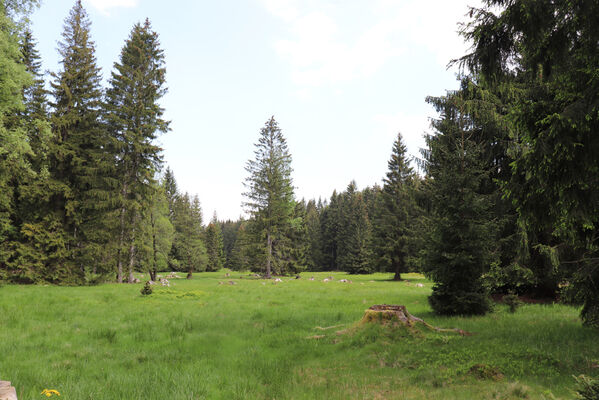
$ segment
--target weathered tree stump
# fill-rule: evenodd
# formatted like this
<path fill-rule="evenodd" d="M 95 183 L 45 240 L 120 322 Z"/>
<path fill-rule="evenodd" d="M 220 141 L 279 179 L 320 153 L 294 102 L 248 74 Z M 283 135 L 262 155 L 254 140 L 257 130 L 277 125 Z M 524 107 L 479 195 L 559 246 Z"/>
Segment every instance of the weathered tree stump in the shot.
<path fill-rule="evenodd" d="M 15 388 L 11 386 L 11 382 L 5 381 L 0 381 L 0 400 L 17 400 L 16 390 Z"/>
<path fill-rule="evenodd" d="M 409 313 L 404 305 L 389 305 L 384 304 L 380 305 L 374 305 L 366 310 L 360 324 L 369 323 L 376 323 L 389 324 L 393 326 L 405 326 L 411 328 L 415 327 L 418 323 L 431 330 L 438 332 L 454 332 L 464 336 L 470 336 L 472 334 L 463 330 L 455 328 L 446 329 L 433 326 L 418 318 Z"/>

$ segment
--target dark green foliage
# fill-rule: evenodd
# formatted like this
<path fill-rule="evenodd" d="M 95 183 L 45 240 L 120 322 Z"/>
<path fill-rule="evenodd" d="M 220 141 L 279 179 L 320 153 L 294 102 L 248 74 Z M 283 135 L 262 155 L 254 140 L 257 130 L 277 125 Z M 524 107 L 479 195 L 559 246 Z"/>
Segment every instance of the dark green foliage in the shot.
<path fill-rule="evenodd" d="M 442 116 L 432 123 L 437 133 L 426 138 L 429 149 L 425 151 L 426 171 L 431 178 L 428 187 L 432 210 L 430 217 L 432 230 L 429 238 L 424 261 L 424 271 L 435 283 L 429 301 L 436 313 L 453 315 L 485 314 L 490 308 L 490 302 L 481 278 L 483 273 L 496 261 L 495 250 L 496 227 L 491 218 L 492 200 L 483 188 L 488 179 L 488 172 L 482 156 L 483 148 L 475 139 L 476 132 L 468 121 L 468 115 L 463 112 L 459 93 L 450 93 L 445 97 L 428 99 Z"/>
<path fill-rule="evenodd" d="M 231 250 L 230 258 L 228 261 L 228 267 L 238 271 L 251 270 L 255 272 L 262 272 L 262 260 L 255 258 L 255 249 L 257 246 L 251 239 L 251 235 L 248 231 L 249 227 L 248 221 L 240 220 L 238 223 L 238 227 L 235 236 L 235 241 Z M 260 250 L 257 254 L 261 254 Z"/>
<path fill-rule="evenodd" d="M 503 296 L 502 300 L 508 307 L 510 312 L 512 313 L 516 312 L 517 309 L 522 303 L 517 295 L 513 293 L 510 293 L 510 294 Z"/>
<path fill-rule="evenodd" d="M 116 172 L 119 177 L 118 196 L 119 224 L 118 235 L 119 239 L 117 260 L 118 266 L 118 281 L 123 282 L 123 257 L 127 259 L 129 266 L 129 281 L 132 281 L 132 270 L 135 263 L 136 243 L 142 230 L 140 225 L 143 212 L 151 207 L 150 200 L 155 189 L 155 172 L 161 167 L 161 149 L 155 142 L 158 134 L 167 132 L 169 123 L 162 118 L 164 111 L 159 105 L 159 101 L 166 92 L 164 58 L 156 33 L 152 31 L 149 19 L 143 24 L 135 24 L 120 54 L 120 61 L 115 64 L 106 95 L 106 119 L 111 138 L 111 145 L 117 161 Z M 170 194 L 170 185 L 167 189 L 167 198 Z"/>
<path fill-rule="evenodd" d="M 146 281 L 140 292 L 143 296 L 151 295 L 153 293 L 153 289 L 152 286 L 149 281 Z"/>
<path fill-rule="evenodd" d="M 206 268 L 207 258 L 206 249 L 203 239 L 204 233 L 202 225 L 202 214 L 199 200 L 197 196 L 190 198 L 189 193 L 182 195 L 178 195 L 174 205 L 174 214 L 172 222 L 175 230 L 174 238 L 169 259 L 170 268 L 174 270 L 185 271 L 190 275 L 195 271 L 204 271 Z"/>
<path fill-rule="evenodd" d="M 206 238 L 207 262 L 206 271 L 217 271 L 224 267 L 225 261 L 223 238 L 220 224 L 217 219 L 216 213 L 215 213 L 212 220 L 206 229 Z"/>
<path fill-rule="evenodd" d="M 143 213 L 143 218 L 142 225 L 145 229 L 137 246 L 140 260 L 146 266 L 152 280 L 156 281 L 156 276 L 159 271 L 164 271 L 168 269 L 168 257 L 172 246 L 174 235 L 174 228 L 169 218 L 168 202 L 164 192 L 164 187 L 161 185 L 155 188 L 154 193 L 151 198 L 152 202 L 150 208 Z"/>
<path fill-rule="evenodd" d="M 322 210 L 320 214 L 322 250 L 322 258 L 321 269 L 331 271 L 337 269 L 338 241 L 340 218 L 341 213 L 340 198 L 336 191 L 333 191 L 329 203 Z"/>
<path fill-rule="evenodd" d="M 544 255 L 553 253 L 554 267 L 558 267 L 571 283 L 577 300 L 584 305 L 582 315 L 586 324 L 597 326 L 599 287 L 599 248 L 597 243 L 599 219 L 599 138 L 596 133 L 599 128 L 599 79 L 596 71 L 599 60 L 597 17 L 599 13 L 599 3 L 593 0 L 551 2 L 518 0 L 510 2 L 487 0 L 483 8 L 472 10 L 473 20 L 464 28 L 463 35 L 473 43 L 473 51 L 460 61 L 475 73 L 480 74 L 495 92 L 500 90 L 514 94 L 506 109 L 513 132 L 513 174 L 505 190 L 518 209 L 521 223 L 530 231 L 548 233 L 553 237 L 549 242 L 540 243 L 538 247 Z"/>
<path fill-rule="evenodd" d="M 236 241 L 237 237 L 237 233 L 241 225 L 241 221 L 234 221 L 228 220 L 221 223 L 221 228 L 223 239 L 223 248 L 225 256 L 225 267 L 233 269 L 232 267 L 233 251 Z"/>
<path fill-rule="evenodd" d="M 372 263 L 371 240 L 371 227 L 365 202 L 361 193 L 357 191 L 356 183 L 352 181 L 348 186 L 347 190 L 341 196 L 341 204 L 340 211 L 339 228 L 337 236 L 337 247 L 338 251 L 337 266 L 340 270 L 355 274 L 374 273 L 374 267 Z"/>
<path fill-rule="evenodd" d="M 375 206 L 370 214 L 374 222 L 374 239 L 377 258 L 378 269 L 384 271 L 389 270 L 395 273 L 394 280 L 401 280 L 401 272 L 408 272 L 407 260 L 409 253 L 409 243 L 414 233 L 413 225 L 416 218 L 414 194 L 414 174 L 406 154 L 407 150 L 402 140 L 401 134 L 398 134 L 388 165 L 389 170 L 386 175 L 382 190 L 374 202 Z"/>
<path fill-rule="evenodd" d="M 109 192 L 110 188 L 110 171 L 113 160 L 105 148 L 108 138 L 100 119 L 102 94 L 100 70 L 96 63 L 94 42 L 90 39 L 90 22 L 81 2 L 77 1 L 65 21 L 62 41 L 58 48 L 62 61 L 62 70 L 52 75 L 53 112 L 51 118 L 53 137 L 49 147 L 49 161 L 53 192 L 49 200 L 50 212 L 54 220 L 46 224 L 46 229 L 61 224 L 54 236 L 64 242 L 55 249 L 53 257 L 58 262 L 50 268 L 57 268 L 63 276 L 68 276 L 71 283 L 82 283 L 89 268 L 100 261 L 102 249 L 111 235 L 104 223 L 108 220 L 107 214 L 110 210 Z"/>
<path fill-rule="evenodd" d="M 260 136 L 255 152 L 256 158 L 247 162 L 246 170 L 249 175 L 245 183 L 247 191 L 244 195 L 247 200 L 244 205 L 251 216 L 250 223 L 253 227 L 247 232 L 252 232 L 256 242 L 264 242 L 265 270 L 265 276 L 269 279 L 275 264 L 280 273 L 287 273 L 288 260 L 293 257 L 289 252 L 290 247 L 288 234 L 292 228 L 292 222 L 295 203 L 291 175 L 291 159 L 285 139 L 273 116 L 260 131 Z"/>
<path fill-rule="evenodd" d="M 321 230 L 321 221 L 322 205 L 319 201 L 320 207 L 319 207 L 314 200 L 310 200 L 306 205 L 304 221 L 308 244 L 307 242 L 306 266 L 308 270 L 313 271 L 321 270 L 322 266 L 325 265 L 323 250 L 323 236 Z"/>
<path fill-rule="evenodd" d="M 0 9 L 0 78 L 0 276 L 12 275 L 6 265 L 12 253 L 10 242 L 18 233 L 13 221 L 15 202 L 14 184 L 21 176 L 32 173 L 26 159 L 32 154 L 27 138 L 27 133 L 14 118 L 14 114 L 24 111 L 22 94 L 24 89 L 31 84 L 31 77 L 27 72 L 26 67 L 22 62 L 19 40 L 19 30 L 13 19 L 15 15 Z"/>

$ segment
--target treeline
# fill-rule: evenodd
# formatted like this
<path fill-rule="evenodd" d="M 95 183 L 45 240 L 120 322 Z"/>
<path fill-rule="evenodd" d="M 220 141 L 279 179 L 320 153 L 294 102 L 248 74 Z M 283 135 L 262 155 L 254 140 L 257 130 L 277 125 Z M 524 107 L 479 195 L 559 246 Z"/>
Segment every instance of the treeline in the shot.
<path fill-rule="evenodd" d="M 133 281 L 133 270 L 147 270 L 154 277 L 156 271 L 169 268 L 189 271 L 206 266 L 206 252 L 199 199 L 178 192 L 170 170 L 159 183 L 158 177 L 162 166 L 162 149 L 155 143 L 158 135 L 169 131 L 169 122 L 164 120 L 159 101 L 166 92 L 164 57 L 157 34 L 148 20 L 134 25 L 111 72 L 107 88 L 101 87 L 101 72 L 95 58 L 95 45 L 90 36 L 90 20 L 80 1 L 76 2 L 65 21 L 59 48 L 61 70 L 50 75 L 50 90 L 46 90 L 39 54 L 25 18 L 37 1 L 0 2 L 0 34 L 3 45 L 0 51 L 0 109 L 0 278 L 11 282 L 28 283 L 87 284 L 106 280 Z"/>
<path fill-rule="evenodd" d="M 303 271 L 343 271 L 355 274 L 366 274 L 376 272 L 394 272 L 394 280 L 400 280 L 402 272 L 419 270 L 419 259 L 411 230 L 417 229 L 416 190 L 422 179 L 412 171 L 399 135 L 390 162 L 390 171 L 383 187 L 376 185 L 359 191 L 355 182 L 351 182 L 343 193 L 334 192 L 328 200 L 293 201 L 293 211 L 289 218 L 298 226 L 293 239 L 289 241 L 288 250 L 294 252 L 293 263 L 287 268 L 275 268 L 275 274 L 291 274 Z M 221 222 L 226 256 L 225 266 L 235 270 L 251 270 L 262 272 L 264 265 L 252 236 L 252 220 L 246 220 Z"/>
<path fill-rule="evenodd" d="M 165 92 L 164 56 L 149 21 L 134 26 L 104 90 L 100 85 L 100 71 L 96 64 L 87 15 L 78 0 L 67 19 L 59 49 L 62 69 L 51 75 L 50 92 L 46 91 L 33 38 L 20 20 L 36 1 L 2 2 L 0 33 L 0 215 L 0 278 L 13 282 L 83 284 L 104 280 L 130 281 L 134 270 L 186 270 L 217 270 L 222 267 L 260 272 L 266 277 L 305 271 L 340 270 L 352 273 L 393 272 L 395 280 L 410 269 L 423 272 L 435 282 L 429 304 L 439 314 L 483 314 L 491 310 L 490 293 L 515 293 L 556 298 L 581 306 L 583 322 L 599 327 L 599 72 L 599 31 L 596 27 L 599 4 L 593 0 L 569 2 L 485 0 L 483 8 L 473 8 L 461 34 L 472 44 L 472 52 L 455 62 L 460 66 L 459 89 L 427 100 L 438 113 L 414 171 L 400 134 L 394 142 L 383 183 L 359 191 L 354 183 L 325 201 L 298 201 L 295 197 L 289 148 L 273 116 L 260 131 L 253 160 L 248 160 L 245 199 L 246 220 L 218 222 L 215 216 L 205 229 L 198 199 L 179 192 L 170 169 L 159 179 L 162 162 L 156 136 L 169 130 L 158 102 Z"/>

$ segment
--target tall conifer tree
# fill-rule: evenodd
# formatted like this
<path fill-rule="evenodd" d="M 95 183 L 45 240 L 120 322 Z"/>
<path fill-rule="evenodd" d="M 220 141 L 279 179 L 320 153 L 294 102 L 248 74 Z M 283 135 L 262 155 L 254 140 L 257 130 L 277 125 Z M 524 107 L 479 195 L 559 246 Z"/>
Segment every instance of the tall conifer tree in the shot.
<path fill-rule="evenodd" d="M 355 274 L 372 273 L 373 269 L 371 249 L 372 232 L 366 206 L 362 194 L 357 189 L 356 183 L 353 180 L 348 186 L 347 190 L 341 196 L 342 201 L 339 228 L 337 239 L 338 254 L 337 265 L 339 269 Z"/>
<path fill-rule="evenodd" d="M 208 260 L 207 265 L 207 271 L 217 271 L 224 267 L 225 260 L 223 242 L 223 237 L 220 225 L 217 219 L 216 213 L 215 212 L 213 218 L 206 229 L 206 247 Z"/>
<path fill-rule="evenodd" d="M 61 273 L 67 275 L 62 278 L 72 281 L 82 281 L 85 272 L 84 265 L 91 265 L 97 257 L 97 252 L 102 246 L 107 238 L 101 227 L 106 220 L 105 196 L 107 171 L 112 163 L 111 157 L 105 152 L 107 137 L 100 120 L 102 91 L 101 86 L 101 72 L 96 62 L 94 42 L 90 38 L 90 20 L 80 1 L 78 0 L 70 12 L 64 24 L 63 39 L 58 48 L 61 58 L 62 70 L 52 75 L 54 79 L 51 83 L 53 97 L 51 122 L 54 136 L 50 151 L 51 172 L 56 182 L 56 191 L 52 200 L 55 212 L 61 221 L 65 247 L 63 252 L 65 256 L 60 261 Z"/>
<path fill-rule="evenodd" d="M 434 121 L 433 126 L 438 133 L 427 137 L 428 150 L 424 152 L 427 172 L 431 179 L 429 183 L 429 196 L 433 207 L 430 226 L 432 231 L 428 241 L 424 266 L 427 274 L 434 282 L 433 291 L 429 301 L 434 311 L 440 314 L 461 315 L 484 314 L 491 308 L 488 294 L 482 282 L 482 275 L 496 260 L 495 245 L 496 226 L 491 216 L 492 200 L 483 188 L 488 179 L 489 171 L 483 157 L 483 148 L 477 141 L 467 114 L 460 107 L 459 93 L 451 93 L 444 97 L 427 99 L 441 115 L 440 119 Z"/>
<path fill-rule="evenodd" d="M 0 9 L 0 59 L 0 275 L 11 275 L 6 264 L 11 256 L 10 238 L 14 238 L 17 234 L 18 228 L 14 226 L 13 218 L 15 214 L 15 202 L 14 183 L 24 174 L 30 174 L 30 169 L 27 160 L 31 153 L 26 131 L 13 115 L 23 112 L 23 91 L 31 82 L 31 77 L 27 72 L 26 67 L 22 60 L 19 42 L 20 30 L 11 17 L 24 11 L 33 2 L 25 1 L 20 3 L 8 4 L 2 3 Z M 17 7 L 8 9 L 12 6 Z"/>
<path fill-rule="evenodd" d="M 398 135 L 393 147 L 391 157 L 388 163 L 388 171 L 384 180 L 384 185 L 379 199 L 379 203 L 373 216 L 375 220 L 374 229 L 378 263 L 389 267 L 394 273 L 394 280 L 401 280 L 401 273 L 407 271 L 406 261 L 408 254 L 409 242 L 411 234 L 411 219 L 414 215 L 413 180 L 414 174 L 406 155 L 407 149 L 403 143 L 401 134 Z"/>
<path fill-rule="evenodd" d="M 247 162 L 246 170 L 249 175 L 246 181 L 246 187 L 248 191 L 244 194 L 247 200 L 244 205 L 250 214 L 260 240 L 265 244 L 265 276 L 270 279 L 272 272 L 273 257 L 279 258 L 284 256 L 281 251 L 277 252 L 272 250 L 275 246 L 279 246 L 279 250 L 284 246 L 284 236 L 288 231 L 292 218 L 294 206 L 294 195 L 291 176 L 291 160 L 286 141 L 273 116 L 260 131 L 260 136 L 255 152 L 256 158 Z"/>
<path fill-rule="evenodd" d="M 158 103 L 161 97 L 166 93 L 165 82 L 164 54 L 160 47 L 157 34 L 152 31 L 150 23 L 146 18 L 145 24 L 135 24 L 121 52 L 120 61 L 115 64 L 106 98 L 106 117 L 112 138 L 112 144 L 117 155 L 117 173 L 120 178 L 119 214 L 119 230 L 118 281 L 122 283 L 124 257 L 127 253 L 129 268 L 129 282 L 133 279 L 132 273 L 134 264 L 135 242 L 140 232 L 141 213 L 151 205 L 147 202 L 152 196 L 155 182 L 154 175 L 161 163 L 161 149 L 155 142 L 158 134 L 167 132 L 169 123 L 162 118 L 164 111 Z"/>

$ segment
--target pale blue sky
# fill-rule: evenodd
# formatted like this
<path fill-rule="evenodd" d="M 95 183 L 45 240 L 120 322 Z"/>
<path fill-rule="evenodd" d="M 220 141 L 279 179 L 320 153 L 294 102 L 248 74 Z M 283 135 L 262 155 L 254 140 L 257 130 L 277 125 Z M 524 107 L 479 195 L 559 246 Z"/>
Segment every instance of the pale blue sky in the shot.
<path fill-rule="evenodd" d="M 465 54 L 467 47 L 456 33 L 457 23 L 466 19 L 467 5 L 478 5 L 478 0 L 234 0 L 225 1 L 183 0 L 83 0 L 92 20 L 92 38 L 96 42 L 98 63 L 107 79 L 133 24 L 148 17 L 159 34 L 166 57 L 168 93 L 162 101 L 173 130 L 161 138 L 166 163 L 173 169 L 181 190 L 199 194 L 206 222 L 216 210 L 220 219 L 237 219 L 243 212 L 241 206 L 246 161 L 253 157 L 253 144 L 257 141 L 259 130 L 270 116 L 274 115 L 287 139 L 293 159 L 294 181 L 297 198 L 328 198 L 334 189 L 343 190 L 353 178 L 360 188 L 382 182 L 395 135 L 401 131 L 411 154 L 416 155 L 423 144 L 422 134 L 430 129 L 428 119 L 436 114 L 425 102 L 426 95 L 443 95 L 446 89 L 456 89 L 455 70 L 446 70 L 447 61 Z M 57 41 L 61 39 L 62 24 L 75 0 L 45 0 L 32 17 L 33 28 L 43 59 L 44 70 L 58 70 Z"/>

